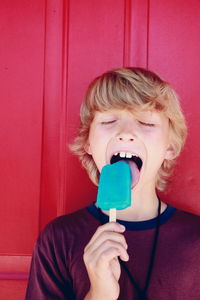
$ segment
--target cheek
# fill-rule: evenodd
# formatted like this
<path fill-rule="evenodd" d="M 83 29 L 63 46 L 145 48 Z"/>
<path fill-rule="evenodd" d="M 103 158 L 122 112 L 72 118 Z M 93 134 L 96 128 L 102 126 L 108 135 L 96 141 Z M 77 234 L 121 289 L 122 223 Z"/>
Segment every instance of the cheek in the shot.
<path fill-rule="evenodd" d="M 164 159 L 165 159 L 166 153 L 168 146 L 168 136 L 162 133 L 161 134 L 153 135 L 149 135 L 146 141 L 147 152 L 151 158 L 152 163 L 153 163 L 157 166 L 161 165 Z"/>
<path fill-rule="evenodd" d="M 105 163 L 105 157 L 104 153 L 106 152 L 106 147 L 107 143 L 106 136 L 101 132 L 97 132 L 96 130 L 92 131 L 92 129 L 89 136 L 89 153 L 92 157 L 96 165 L 99 170 L 100 171 L 102 167 Z"/>
<path fill-rule="evenodd" d="M 103 147 L 105 143 L 106 139 L 106 136 L 100 132 L 95 131 L 91 131 L 90 135 L 89 136 L 89 143 L 91 151 L 97 151 L 98 149 Z"/>
<path fill-rule="evenodd" d="M 167 128 L 163 127 L 165 128 L 158 128 L 157 131 L 155 131 L 147 133 L 145 137 L 148 143 L 152 145 L 154 147 L 159 147 L 161 149 L 167 147 L 169 139 L 169 133 L 167 129 Z"/>

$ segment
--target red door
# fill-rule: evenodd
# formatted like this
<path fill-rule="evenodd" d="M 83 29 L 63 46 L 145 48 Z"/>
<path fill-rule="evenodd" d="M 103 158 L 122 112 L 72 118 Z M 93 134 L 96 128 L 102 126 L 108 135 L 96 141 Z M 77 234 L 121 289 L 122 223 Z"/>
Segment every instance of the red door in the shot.
<path fill-rule="evenodd" d="M 67 1 L 63 0 L 33 1 L 18 0 L 0 2 L 0 31 L 1 35 L 0 64 L 1 107 L 0 112 L 0 159 L 1 165 L 0 178 L 1 182 L 0 189 L 1 196 L 0 207 L 0 300 L 23 299 L 24 295 L 33 245 L 40 230 L 47 222 L 58 215 L 73 211 L 95 200 L 96 187 L 92 185 L 77 159 L 68 150 L 66 145 L 72 142 L 78 125 L 78 112 L 87 85 L 97 75 L 108 69 L 125 65 L 130 65 L 146 67 L 156 71 L 173 85 L 180 95 L 189 127 L 189 137 L 184 151 L 178 163 L 178 171 L 175 176 L 176 182 L 172 185 L 169 193 L 162 196 L 169 204 L 200 214 L 200 204 L 198 200 L 200 176 L 198 170 L 200 163 L 198 131 L 200 125 L 198 96 L 199 92 L 198 78 L 200 71 L 200 42 L 199 38 L 200 26 L 200 4 L 198 0 L 185 1 L 177 0 L 170 1 L 152 0 L 147 1 L 135 0 L 111 0 L 107 1 L 87 0 Z"/>

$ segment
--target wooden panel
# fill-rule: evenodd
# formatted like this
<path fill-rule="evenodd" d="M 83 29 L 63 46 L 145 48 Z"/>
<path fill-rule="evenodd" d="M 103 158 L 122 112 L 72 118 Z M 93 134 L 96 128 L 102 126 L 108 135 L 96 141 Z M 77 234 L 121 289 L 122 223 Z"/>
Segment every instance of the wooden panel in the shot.
<path fill-rule="evenodd" d="M 30 266 L 31 256 L 0 256 L 0 300 L 1 300 L 13 299 L 20 300 L 24 299 L 25 293 L 26 288 L 27 284 L 29 268 Z"/>
<path fill-rule="evenodd" d="M 27 278 L 27 275 L 29 271 L 31 256 L 16 256 L 8 255 L 10 256 L 5 255 L 1 255 L 0 258 L 0 279 L 4 279 L 8 278 L 11 279 L 15 276 L 15 278 L 17 273 L 18 273 L 20 278 Z M 13 277 L 12 276 L 13 273 Z"/>
<path fill-rule="evenodd" d="M 195 213 L 200 214 L 200 203 L 199 201 L 200 187 L 199 183 L 200 179 L 199 167 L 200 163 L 200 156 L 199 151 L 200 147 L 199 132 L 200 123 L 199 104 L 199 95 L 200 91 L 199 86 L 200 61 L 199 57 L 200 49 L 200 41 L 199 37 L 200 33 L 200 3 L 198 0 L 184 1 L 179 0 L 167 1 L 151 0 L 150 5 L 149 49 L 149 68 L 154 70 L 161 74 L 166 79 L 171 82 L 181 97 L 183 107 L 186 115 L 189 128 L 189 135 L 186 147 L 178 164 L 175 181 L 165 198 L 169 202 L 175 206 L 188 210 Z"/>
<path fill-rule="evenodd" d="M 44 1 L 22 1 L 15 1 L 15 6 L 12 1 L 0 2 L 1 18 L 0 17 L 1 42 L 4 46 L 0 48 L 0 60 L 1 78 L 0 82 L 1 98 L 0 123 L 0 159 L 1 163 L 0 176 L 1 185 L 0 186 L 0 234 L 1 238 L 0 249 L 0 253 L 5 253 L 13 254 L 20 253 L 27 254 L 32 251 L 33 242 L 38 234 L 38 212 L 39 206 L 40 184 L 41 146 L 42 120 L 43 90 L 43 64 L 44 42 Z"/>
<path fill-rule="evenodd" d="M 124 30 L 125 2 L 120 0 L 101 1 L 95 0 L 84 1 L 78 0 L 70 2 L 69 39 L 68 77 L 67 110 L 67 143 L 71 142 L 76 134 L 78 125 L 78 120 L 80 105 L 83 99 L 86 88 L 90 81 L 96 76 L 108 69 L 124 65 Z M 96 189 L 93 184 L 89 181 L 88 177 L 85 172 L 81 169 L 80 164 L 74 156 L 67 152 L 67 169 L 66 206 L 65 211 L 70 212 L 84 206 L 88 203 L 94 200 Z"/>
<path fill-rule="evenodd" d="M 64 144 L 66 139 L 66 123 L 65 119 L 66 103 L 66 85 L 67 51 L 66 47 L 67 39 L 68 15 L 68 1 L 63 1 L 52 0 L 47 1 L 46 12 L 46 27 L 45 42 L 44 95 L 43 134 L 42 157 L 41 192 L 40 219 L 40 229 L 52 219 L 58 215 L 64 213 L 62 202 L 64 197 L 63 194 L 63 190 L 66 184 L 65 179 L 65 166 L 66 144 Z"/>
<path fill-rule="evenodd" d="M 23 300 L 25 297 L 25 293 L 27 282 L 26 280 L 12 280 L 6 281 L 8 280 L 2 280 L 0 283 L 0 300 L 14 300 L 12 299 L 19 300 Z"/>
<path fill-rule="evenodd" d="M 1 45 L 0 50 L 0 81 L 1 99 L 0 122 L 0 182 L 0 234 L 1 238 L 0 247 L 0 300 L 4 300 L 13 299 L 20 300 L 24 299 L 30 262 L 30 258 L 35 240 L 38 234 L 38 230 L 40 195 L 41 155 L 42 138 L 43 116 L 43 90 L 44 56 L 44 38 L 45 28 L 44 23 L 45 1 L 33 1 L 18 0 L 14 1 L 0 1 L 0 9 L 1 13 L 0 24 Z"/>
<path fill-rule="evenodd" d="M 130 39 L 129 43 L 130 47 L 130 54 L 129 58 L 128 65 L 147 68 L 148 62 L 148 40 L 149 18 L 149 1 L 147 0 L 130 0 L 129 9 L 130 27 L 129 32 L 130 30 Z"/>

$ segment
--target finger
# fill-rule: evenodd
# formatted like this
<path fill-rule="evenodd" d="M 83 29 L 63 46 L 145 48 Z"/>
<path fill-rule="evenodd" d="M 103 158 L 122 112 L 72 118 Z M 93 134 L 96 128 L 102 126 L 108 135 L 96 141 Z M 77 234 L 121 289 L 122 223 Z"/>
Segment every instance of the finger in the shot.
<path fill-rule="evenodd" d="M 98 248 L 99 248 L 99 246 L 107 241 L 113 241 L 119 243 L 126 249 L 128 248 L 128 246 L 126 242 L 125 238 L 122 234 L 114 232 L 104 231 L 91 243 L 87 246 L 88 247 L 84 250 L 89 252 L 94 251 Z"/>
<path fill-rule="evenodd" d="M 121 233 L 125 231 L 125 227 L 122 225 L 118 223 L 114 222 L 110 222 L 98 227 L 96 231 L 87 245 L 85 249 L 87 250 L 87 246 L 88 248 L 98 237 L 102 232 L 106 231 L 119 232 Z"/>
<path fill-rule="evenodd" d="M 86 265 L 90 266 L 93 268 L 95 268 L 95 266 L 99 266 L 99 263 L 104 263 L 104 265 L 108 265 L 112 259 L 117 257 L 119 256 L 122 260 L 127 261 L 128 261 L 129 257 L 127 251 L 120 243 L 113 241 L 108 240 L 103 243 L 96 249 L 90 253 L 85 253 L 85 258 L 84 258 Z"/>

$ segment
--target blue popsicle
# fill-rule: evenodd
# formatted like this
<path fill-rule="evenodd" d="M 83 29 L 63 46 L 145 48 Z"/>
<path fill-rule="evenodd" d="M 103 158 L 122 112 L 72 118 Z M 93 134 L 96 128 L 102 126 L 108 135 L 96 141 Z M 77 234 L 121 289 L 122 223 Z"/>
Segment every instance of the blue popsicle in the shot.
<path fill-rule="evenodd" d="M 124 161 L 119 161 L 119 162 L 112 164 L 105 165 L 102 169 L 100 176 L 97 198 L 97 206 L 103 210 L 109 210 L 114 209 L 121 210 L 131 206 L 131 189 L 132 177 L 130 167 L 128 163 Z"/>

